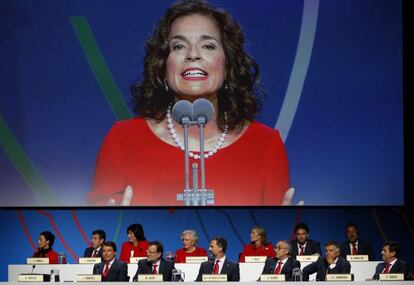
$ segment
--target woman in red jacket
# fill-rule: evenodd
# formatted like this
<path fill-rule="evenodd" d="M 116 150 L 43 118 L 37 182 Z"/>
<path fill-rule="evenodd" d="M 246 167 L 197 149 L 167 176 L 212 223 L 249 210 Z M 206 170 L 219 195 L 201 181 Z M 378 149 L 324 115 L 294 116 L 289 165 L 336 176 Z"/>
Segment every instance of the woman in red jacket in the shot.
<path fill-rule="evenodd" d="M 52 247 L 54 243 L 55 237 L 50 231 L 45 231 L 41 233 L 40 233 L 38 241 L 38 248 L 31 257 L 38 257 L 45 258 L 43 257 L 49 258 L 49 264 L 58 264 L 58 253 L 53 250 Z"/>
<path fill-rule="evenodd" d="M 124 262 L 129 263 L 130 261 L 130 257 L 147 257 L 148 242 L 145 237 L 143 228 L 141 224 L 131 224 L 127 229 L 128 241 L 124 242 L 121 249 L 120 260 Z"/>
<path fill-rule="evenodd" d="M 195 230 L 184 230 L 181 235 L 181 239 L 183 246 L 182 248 L 177 250 L 175 254 L 175 263 L 186 263 L 186 257 L 203 256 L 208 256 L 207 252 L 204 248 L 200 247 L 197 246 L 198 238 L 198 236 Z"/>
<path fill-rule="evenodd" d="M 272 243 L 267 241 L 267 235 L 264 229 L 260 226 L 256 226 L 252 228 L 250 236 L 251 242 L 245 245 L 243 251 L 240 256 L 240 262 L 245 262 L 245 256 L 260 256 L 275 257 L 275 252 Z"/>

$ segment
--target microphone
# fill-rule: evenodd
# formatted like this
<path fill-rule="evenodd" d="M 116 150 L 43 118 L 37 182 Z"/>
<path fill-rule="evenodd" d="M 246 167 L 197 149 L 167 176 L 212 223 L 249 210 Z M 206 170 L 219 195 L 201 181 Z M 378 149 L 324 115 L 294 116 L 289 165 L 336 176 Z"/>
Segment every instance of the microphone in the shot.
<path fill-rule="evenodd" d="M 175 103 L 172 109 L 172 116 L 175 121 L 182 125 L 187 123 L 192 120 L 193 116 L 193 106 L 189 101 L 185 100 L 180 100 Z"/>
<path fill-rule="evenodd" d="M 188 134 L 189 124 L 191 123 L 193 112 L 193 104 L 188 101 L 184 100 L 180 100 L 173 105 L 172 112 L 172 116 L 174 120 L 183 126 L 184 132 L 184 149 L 185 157 L 184 155 L 185 175 L 185 187 L 183 199 L 185 203 L 185 205 L 190 206 L 189 191 L 190 191 L 189 184 L 189 157 L 188 148 L 189 150 L 188 141 Z"/>
<path fill-rule="evenodd" d="M 214 112 L 214 108 L 212 103 L 208 100 L 203 98 L 198 98 L 200 99 L 195 100 L 193 104 L 193 120 L 197 121 L 199 125 L 200 124 L 207 124 L 207 123 L 211 118 Z"/>
<path fill-rule="evenodd" d="M 213 104 L 209 100 L 202 98 L 198 98 L 200 99 L 195 100 L 193 104 L 193 120 L 197 121 L 199 128 L 200 152 L 200 162 L 201 184 L 201 201 L 200 201 L 203 206 L 207 204 L 207 200 L 205 182 L 205 172 L 204 149 L 204 127 L 212 117 L 214 110 Z"/>

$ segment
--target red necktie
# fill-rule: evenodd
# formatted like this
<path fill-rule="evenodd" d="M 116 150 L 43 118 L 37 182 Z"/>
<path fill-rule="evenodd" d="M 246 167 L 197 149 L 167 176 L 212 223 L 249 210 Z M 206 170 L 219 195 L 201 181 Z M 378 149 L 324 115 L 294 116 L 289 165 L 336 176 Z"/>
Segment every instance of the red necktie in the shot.
<path fill-rule="evenodd" d="M 300 246 L 300 254 L 298 255 L 302 255 L 300 256 L 304 255 L 304 246 Z"/>
<path fill-rule="evenodd" d="M 384 269 L 383 273 L 389 273 L 389 268 L 390 270 L 391 264 L 389 263 L 387 263 Z"/>
<path fill-rule="evenodd" d="M 94 249 L 92 257 L 96 257 L 97 255 L 97 251 L 98 250 Z"/>
<path fill-rule="evenodd" d="M 352 244 L 352 255 L 358 255 L 358 250 L 357 252 L 356 244 Z"/>
<path fill-rule="evenodd" d="M 103 272 L 102 273 L 102 277 L 105 278 L 108 276 L 109 272 L 109 266 L 110 262 L 108 260 L 105 264 L 105 267 Z"/>
<path fill-rule="evenodd" d="M 213 270 L 213 274 L 219 274 L 219 262 L 221 261 L 217 259 L 215 262 Z"/>
<path fill-rule="evenodd" d="M 157 264 L 154 264 L 153 267 L 152 274 L 158 274 L 157 269 Z"/>
<path fill-rule="evenodd" d="M 277 267 L 275 269 L 274 274 L 280 274 L 281 268 L 283 263 L 280 261 L 279 260 Z"/>

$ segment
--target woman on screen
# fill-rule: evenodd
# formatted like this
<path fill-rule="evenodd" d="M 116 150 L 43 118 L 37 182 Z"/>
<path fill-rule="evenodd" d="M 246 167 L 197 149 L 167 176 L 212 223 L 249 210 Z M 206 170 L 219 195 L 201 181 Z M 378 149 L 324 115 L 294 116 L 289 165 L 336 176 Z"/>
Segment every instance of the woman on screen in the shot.
<path fill-rule="evenodd" d="M 181 235 L 181 239 L 183 246 L 182 248 L 178 249 L 175 253 L 175 263 L 186 263 L 186 257 L 206 257 L 208 256 L 207 252 L 204 248 L 200 247 L 199 248 L 197 244 L 198 242 L 198 236 L 195 230 L 184 230 Z"/>
<path fill-rule="evenodd" d="M 45 231 L 41 233 L 40 233 L 38 241 L 38 248 L 34 253 L 32 256 L 33 257 L 45 258 L 49 258 L 49 264 L 58 264 L 59 254 L 52 249 L 55 240 L 55 236 L 49 231 Z"/>
<path fill-rule="evenodd" d="M 130 224 L 127 229 L 128 241 L 124 242 L 122 245 L 120 256 L 120 260 L 124 262 L 129 263 L 131 257 L 147 257 L 147 251 L 149 244 L 145 237 L 144 230 L 141 224 Z"/>
<path fill-rule="evenodd" d="M 245 256 L 258 256 L 275 257 L 275 252 L 272 243 L 267 241 L 267 235 L 265 229 L 259 226 L 254 226 L 251 231 L 250 236 L 251 243 L 245 245 L 239 259 L 240 262 L 245 262 Z"/>
<path fill-rule="evenodd" d="M 143 81 L 130 86 L 134 102 L 134 111 L 139 115 L 133 119 L 116 122 L 107 135 L 102 145 L 97 159 L 92 191 L 88 195 L 88 202 L 93 205 L 161 205 L 165 206 L 184 205 L 183 201 L 177 201 L 177 195 L 184 190 L 183 128 L 171 119 L 171 108 L 176 101 L 183 99 L 192 102 L 199 98 L 206 98 L 213 104 L 215 111 L 211 120 L 205 127 L 205 153 L 199 154 L 199 129 L 194 126 L 190 127 L 189 134 L 190 165 L 199 162 L 199 156 L 204 155 L 206 171 L 206 188 L 214 191 L 214 205 L 274 205 L 289 204 L 294 190 L 289 188 L 288 161 L 284 145 L 277 131 L 253 120 L 260 110 L 258 81 L 259 69 L 255 61 L 244 50 L 244 36 L 239 25 L 227 12 L 217 9 L 202 0 L 181 1 L 172 6 L 158 23 L 152 37 L 146 42 Z"/>

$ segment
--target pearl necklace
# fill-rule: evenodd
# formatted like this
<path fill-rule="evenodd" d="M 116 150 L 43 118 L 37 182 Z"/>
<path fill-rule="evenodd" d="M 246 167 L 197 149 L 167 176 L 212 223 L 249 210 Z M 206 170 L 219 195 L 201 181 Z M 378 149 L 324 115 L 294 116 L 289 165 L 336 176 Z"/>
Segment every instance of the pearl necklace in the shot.
<path fill-rule="evenodd" d="M 182 150 L 184 151 L 184 145 L 180 142 L 177 134 L 173 124 L 173 120 L 171 114 L 171 105 L 167 110 L 166 116 L 167 126 L 171 136 L 176 145 Z M 224 131 L 220 136 L 216 144 L 213 149 L 209 151 L 204 153 L 204 158 L 206 159 L 214 155 L 223 144 L 228 133 L 228 127 L 227 122 L 224 129 Z M 200 155 L 189 151 L 189 157 L 192 158 L 196 159 L 200 159 Z M 227 121 L 227 113 L 225 113 L 224 116 L 226 123 Z"/>

